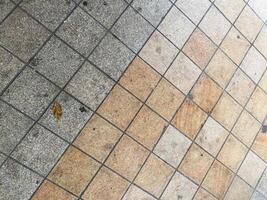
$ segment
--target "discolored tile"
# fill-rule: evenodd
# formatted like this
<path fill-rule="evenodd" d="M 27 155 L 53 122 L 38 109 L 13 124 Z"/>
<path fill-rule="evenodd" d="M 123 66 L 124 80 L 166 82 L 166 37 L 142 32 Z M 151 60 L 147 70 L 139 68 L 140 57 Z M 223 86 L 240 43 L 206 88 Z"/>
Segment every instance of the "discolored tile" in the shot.
<path fill-rule="evenodd" d="M 263 194 L 263 195 L 267 196 L 267 183 L 266 185 L 267 181 L 267 172 L 265 168 L 265 171 L 262 176 L 257 186 L 257 190 Z"/>
<path fill-rule="evenodd" d="M 15 5 L 12 1 L 8 0 L 4 0 L 0 3 L 2 3 L 1 7 L 0 22 L 6 18 L 7 16 L 12 10 L 15 6 Z"/>
<path fill-rule="evenodd" d="M 253 196 L 252 194 L 251 200 L 266 200 L 267 198 L 265 198 L 262 194 L 257 191 L 254 191 Z"/>
<path fill-rule="evenodd" d="M 216 200 L 216 198 L 202 188 L 200 188 L 197 192 L 193 200 Z"/>
<path fill-rule="evenodd" d="M 267 73 L 266 71 L 262 78 L 260 82 L 259 81 L 259 85 L 267 94 Z"/>
<path fill-rule="evenodd" d="M 264 133 L 263 134 L 262 129 L 258 134 L 252 146 L 252 148 L 258 156 L 262 158 L 263 160 L 267 162 L 267 137 L 266 133 Z"/>
<path fill-rule="evenodd" d="M 265 24 L 262 29 L 254 43 L 255 47 L 266 57 L 267 57 L 267 46 L 265 42 L 264 41 L 266 40 L 267 36 L 267 27 Z"/>
<path fill-rule="evenodd" d="M 137 200 L 135 199 L 142 200 L 155 200 L 155 198 L 150 195 L 137 187 L 135 185 L 131 185 L 131 186 L 127 192 L 122 200 Z"/>
<path fill-rule="evenodd" d="M 267 3 L 263 0 L 250 0 L 249 3 L 249 4 L 252 8 L 252 9 L 256 11 L 256 13 L 260 16 L 263 21 L 266 21 L 267 19 L 267 15 L 265 11 L 266 11 L 267 7 Z"/>

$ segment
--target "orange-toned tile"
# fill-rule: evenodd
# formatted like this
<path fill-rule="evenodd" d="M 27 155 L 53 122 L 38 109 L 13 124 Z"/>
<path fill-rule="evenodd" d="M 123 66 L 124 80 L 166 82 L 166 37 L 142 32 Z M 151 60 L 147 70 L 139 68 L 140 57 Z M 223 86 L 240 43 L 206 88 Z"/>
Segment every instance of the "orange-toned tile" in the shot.
<path fill-rule="evenodd" d="M 203 74 L 193 88 L 191 93 L 193 98 L 193 101 L 197 103 L 206 113 L 210 112 L 215 105 L 219 98 L 222 92 L 222 89 L 211 79 L 207 76 L 208 75 Z"/>
<path fill-rule="evenodd" d="M 82 150 L 100 161 L 104 161 L 120 137 L 122 133 L 122 132 L 105 120 L 99 116 L 98 115 L 94 115 L 86 125 L 77 138 L 74 142 L 74 146 L 75 145 Z"/>
<path fill-rule="evenodd" d="M 194 139 L 204 122 L 207 117 L 207 114 L 203 111 L 192 101 L 188 99 L 187 98 L 179 109 L 174 118 L 172 121 L 173 126 L 174 126 L 180 130 L 191 139 Z"/>
<path fill-rule="evenodd" d="M 100 165 L 100 164 L 95 161 L 91 158 L 77 149 L 73 147 L 69 147 L 69 148 L 65 153 L 61 159 L 49 175 L 49 179 L 58 184 L 77 195 L 80 195 L 83 190 L 84 190 L 86 186 L 93 177 L 97 171 Z"/>
<path fill-rule="evenodd" d="M 147 101 L 147 105 L 150 106 L 150 107 L 164 118 L 169 121 L 173 116 L 178 108 L 181 104 L 184 99 L 184 95 L 172 85 L 167 81 L 163 78 L 158 85 L 154 90 L 152 94 Z"/>
<path fill-rule="evenodd" d="M 130 65 L 120 80 L 120 84 L 132 93 L 137 97 L 143 101 L 147 100 L 146 99 L 153 90 L 160 78 L 160 75 L 147 64 L 140 58 L 136 57 Z"/>
<path fill-rule="evenodd" d="M 197 192 L 193 200 L 215 200 L 217 199 L 205 190 L 202 188 L 200 188 Z"/>
<path fill-rule="evenodd" d="M 169 166 L 157 157 L 154 155 L 152 153 L 141 170 L 137 177 L 135 181 L 135 183 L 144 189 L 157 197 L 159 197 L 165 187 L 170 179 L 172 174 L 175 170 Z"/>
<path fill-rule="evenodd" d="M 259 85 L 267 94 L 267 73 L 266 71 L 259 83 Z"/>
<path fill-rule="evenodd" d="M 216 47 L 212 42 L 203 32 L 198 29 L 196 29 L 187 42 L 184 47 L 183 50 L 201 69 L 204 69 L 213 55 L 216 49 Z"/>
<path fill-rule="evenodd" d="M 121 177 L 110 170 L 104 167 L 99 171 L 99 172 L 86 190 L 82 197 L 85 200 L 114 200 L 121 199 L 122 196 L 126 190 L 129 184 L 129 182 L 122 178 Z"/>
<path fill-rule="evenodd" d="M 252 148 L 256 153 L 259 156 L 265 161 L 267 162 L 267 134 L 262 132 L 263 131 L 260 131 L 255 140 L 253 144 Z"/>
<path fill-rule="evenodd" d="M 125 135 L 122 138 L 111 154 L 105 164 L 114 170 L 118 173 L 130 180 L 134 180 L 133 179 L 141 167 L 149 153 L 146 149 L 133 140 L 129 137 Z"/>
<path fill-rule="evenodd" d="M 182 162 L 178 170 L 184 174 L 188 177 L 189 177 L 197 183 L 200 184 L 207 172 L 213 161 L 213 159 L 211 156 L 198 146 L 194 144 L 190 147 L 190 148 Z"/>
<path fill-rule="evenodd" d="M 166 124 L 168 123 L 157 114 L 145 105 L 139 112 L 128 129 L 127 128 L 127 133 L 130 135 L 142 144 L 148 148 L 151 149 L 153 148 L 160 136 L 163 132 L 165 129 Z"/>
<path fill-rule="evenodd" d="M 116 85 L 108 96 L 100 107 L 98 111 L 97 112 L 120 128 L 124 130 L 125 130 L 140 108 L 142 103 L 138 100 L 132 95 L 118 85 Z"/>

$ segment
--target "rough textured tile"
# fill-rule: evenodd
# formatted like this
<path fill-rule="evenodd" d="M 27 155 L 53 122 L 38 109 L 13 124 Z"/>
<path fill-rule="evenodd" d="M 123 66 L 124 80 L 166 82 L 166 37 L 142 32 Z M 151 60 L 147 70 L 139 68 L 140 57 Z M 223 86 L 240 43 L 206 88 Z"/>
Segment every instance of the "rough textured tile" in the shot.
<path fill-rule="evenodd" d="M 263 194 L 263 195 L 267 196 L 267 172 L 266 169 L 262 176 L 257 186 L 257 190 Z"/>
<path fill-rule="evenodd" d="M 210 117 L 209 117 L 203 127 L 200 131 L 197 138 L 196 137 L 196 142 L 203 148 L 214 156 L 216 156 L 224 142 L 226 138 L 229 133 L 218 123 Z"/>
<path fill-rule="evenodd" d="M 187 94 L 194 84 L 199 76 L 201 72 L 201 70 L 187 57 L 181 52 L 180 52 L 168 70 L 165 75 L 166 78 L 178 88 L 185 94 Z"/>
<path fill-rule="evenodd" d="M 267 2 L 264 0 L 250 0 L 249 3 L 249 4 L 252 8 L 252 9 L 256 11 L 256 12 L 262 19 L 262 20 L 266 22 L 267 18 L 267 14 L 266 12 L 267 6 Z"/>
<path fill-rule="evenodd" d="M 142 168 L 140 172 L 135 180 L 135 183 L 144 189 L 157 197 L 159 197 L 165 187 L 170 179 L 172 174 L 174 170 L 169 166 L 161 160 L 154 155 L 152 153 Z"/>
<path fill-rule="evenodd" d="M 137 187 L 133 185 L 131 185 L 131 186 L 122 200 L 137 200 L 135 199 L 142 200 L 155 200 L 155 198 L 150 195 Z"/>
<path fill-rule="evenodd" d="M 0 44 L 7 48 L 14 53 L 24 60 L 27 61 L 33 56 L 44 42 L 49 35 L 49 32 L 35 21 L 20 9 L 18 8 L 0 25 Z"/>
<path fill-rule="evenodd" d="M 130 180 L 133 180 L 137 173 L 140 169 L 143 164 L 149 153 L 146 149 L 133 140 L 129 137 L 127 136 L 123 136 L 122 138 L 111 154 L 105 164 L 123 176 Z"/>
<path fill-rule="evenodd" d="M 95 110 L 104 99 L 107 95 L 110 90 L 113 86 L 114 82 L 103 73 L 96 68 L 88 62 L 86 62 L 78 72 L 67 85 L 66 90 L 67 91 L 77 98 L 92 109 Z"/>
<path fill-rule="evenodd" d="M 267 73 L 266 71 L 262 78 L 260 82 L 259 81 L 259 85 L 267 94 Z"/>
<path fill-rule="evenodd" d="M 105 30 L 105 29 L 86 13 L 80 8 L 78 6 L 67 19 L 61 27 L 57 30 L 56 34 L 82 54 L 85 56 L 88 56 L 98 43 L 103 36 L 104 36 Z"/>
<path fill-rule="evenodd" d="M 197 189 L 197 185 L 195 184 L 187 178 L 178 172 L 176 172 L 166 189 L 163 194 L 161 199 L 164 200 L 178 200 L 176 199 L 190 200 L 192 199 Z"/>
<path fill-rule="evenodd" d="M 258 156 L 260 156 L 263 160 L 267 162 L 267 137 L 266 133 L 264 133 L 261 131 L 260 131 L 257 136 L 253 144 L 252 148 Z"/>
<path fill-rule="evenodd" d="M 146 61 L 157 71 L 161 74 L 164 74 L 167 69 L 173 60 L 178 52 L 178 49 L 173 45 L 162 35 L 159 32 L 155 31 L 148 41 L 144 47 L 141 51 L 139 55 Z"/>
<path fill-rule="evenodd" d="M 123 13 L 123 14 L 112 28 L 112 32 L 119 38 L 129 47 L 136 53 L 139 51 L 153 30 L 153 27 L 135 11 L 130 7 Z"/>
<path fill-rule="evenodd" d="M 166 121 L 164 120 L 153 111 L 149 108 L 146 106 L 144 106 L 137 115 L 135 119 L 133 121 L 128 129 L 127 128 L 127 133 L 149 149 L 152 149 L 158 140 L 165 129 L 167 125 Z"/>
<path fill-rule="evenodd" d="M 182 47 L 193 31 L 195 27 L 193 23 L 183 15 L 184 14 L 177 9 L 178 8 L 173 7 L 166 16 L 162 22 L 159 27 L 159 30 L 169 39 L 179 48 L 183 48 Z"/>
<path fill-rule="evenodd" d="M 160 75 L 156 72 L 148 65 L 141 59 L 137 56 L 130 65 L 120 80 L 120 84 L 132 93 L 137 97 L 143 101 L 147 100 L 146 99 L 153 90 L 160 78 Z"/>
<path fill-rule="evenodd" d="M 6 158 L 7 158 L 4 154 L 0 153 L 0 165 L 2 165 Z"/>
<path fill-rule="evenodd" d="M 147 105 L 149 106 L 155 111 L 167 120 L 170 121 L 178 108 L 182 103 L 184 99 L 184 95 L 172 85 L 167 81 L 164 79 L 162 79 L 153 92 L 147 101 Z"/>
<path fill-rule="evenodd" d="M 177 130 L 171 126 L 169 126 L 159 141 L 157 145 L 154 150 L 154 153 L 170 164 L 174 167 L 177 168 L 177 167 L 182 160 L 188 149 L 190 147 L 191 141 L 182 134 Z"/>
<path fill-rule="evenodd" d="M 259 192 L 255 191 L 252 196 L 251 200 L 266 200 L 267 198 L 266 198 L 261 194 Z"/>
<path fill-rule="evenodd" d="M 86 186 L 93 177 L 97 171 L 99 167 L 99 164 L 91 158 L 89 157 L 85 154 L 73 147 L 69 147 L 68 149 L 49 175 L 48 178 L 54 182 L 65 188 L 69 191 L 77 195 L 80 195 L 83 190 L 84 190 Z"/>
<path fill-rule="evenodd" d="M 120 128 L 124 130 L 126 129 L 140 108 L 141 106 L 141 102 L 136 99 L 136 98 L 119 86 L 118 85 L 113 88 L 113 89 L 100 107 L 98 111 L 99 114 L 107 119 L 113 123 Z M 120 101 L 117 100 L 120 99 Z"/>
<path fill-rule="evenodd" d="M 98 46 L 93 52 L 89 58 L 92 62 L 106 73 L 112 78 L 116 80 L 118 80 L 121 75 L 132 60 L 134 57 L 134 53 L 129 50 L 128 48 L 112 35 L 108 33 Z"/>
<path fill-rule="evenodd" d="M 53 84 L 49 82 L 44 78 L 39 75 L 30 68 L 26 68 L 18 77 L 9 87 L 4 93 L 2 97 L 5 100 L 36 120 L 39 117 L 59 91 Z"/>
<path fill-rule="evenodd" d="M 0 18 L 0 22 L 10 13 L 15 6 L 15 4 L 9 0 L 2 0 L 1 3 L 1 9 Z"/>
<path fill-rule="evenodd" d="M 1 199 L 6 200 L 26 200 L 30 199 L 32 193 L 36 190 L 40 183 L 42 179 L 41 177 L 29 170 L 20 165 L 12 160 L 9 159 L 1 168 L 0 171 L 0 182 L 1 188 L 0 186 Z"/>
<path fill-rule="evenodd" d="M 85 200 L 114 200 L 121 199 L 122 196 L 126 190 L 129 184 L 126 180 L 122 178 L 108 169 L 104 167 L 98 172 L 98 173 L 92 182 L 86 190 L 82 197 Z"/>
<path fill-rule="evenodd" d="M 206 191 L 204 189 L 200 188 L 196 194 L 193 200 L 216 200 L 216 198 Z"/>
<path fill-rule="evenodd" d="M 201 69 L 204 69 L 213 55 L 216 49 L 216 47 L 208 37 L 207 39 L 207 35 L 206 37 L 203 32 L 202 32 L 198 29 L 196 29 L 187 42 L 184 47 L 183 50 Z"/>
<path fill-rule="evenodd" d="M 265 43 L 267 36 L 267 27 L 265 24 L 264 26 L 257 38 L 254 44 L 257 49 L 266 57 L 267 57 L 267 44 Z"/>
<path fill-rule="evenodd" d="M 173 120 L 172 119 L 172 124 L 190 138 L 193 139 L 194 139 L 197 134 L 199 130 L 203 125 L 204 122 L 207 117 L 207 114 L 203 111 L 192 101 L 188 99 L 186 99 L 176 114 Z"/>

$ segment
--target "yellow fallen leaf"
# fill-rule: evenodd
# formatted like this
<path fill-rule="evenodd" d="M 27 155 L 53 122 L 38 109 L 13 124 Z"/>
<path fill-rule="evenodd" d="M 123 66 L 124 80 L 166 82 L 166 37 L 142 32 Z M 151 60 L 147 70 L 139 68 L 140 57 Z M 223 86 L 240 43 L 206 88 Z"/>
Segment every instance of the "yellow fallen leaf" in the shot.
<path fill-rule="evenodd" d="M 53 114 L 56 119 L 59 120 L 61 118 L 62 114 L 62 106 L 57 102 L 55 102 L 53 106 L 53 110 L 52 108 L 53 112 Z"/>

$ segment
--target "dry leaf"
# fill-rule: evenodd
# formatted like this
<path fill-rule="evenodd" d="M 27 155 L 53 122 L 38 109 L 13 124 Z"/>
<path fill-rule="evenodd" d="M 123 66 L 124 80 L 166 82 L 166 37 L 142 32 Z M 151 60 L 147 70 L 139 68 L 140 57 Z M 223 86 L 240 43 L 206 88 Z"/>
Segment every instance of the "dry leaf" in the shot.
<path fill-rule="evenodd" d="M 55 102 L 53 106 L 53 113 L 54 117 L 58 120 L 61 118 L 62 114 L 62 109 L 61 105 L 57 102 Z"/>

